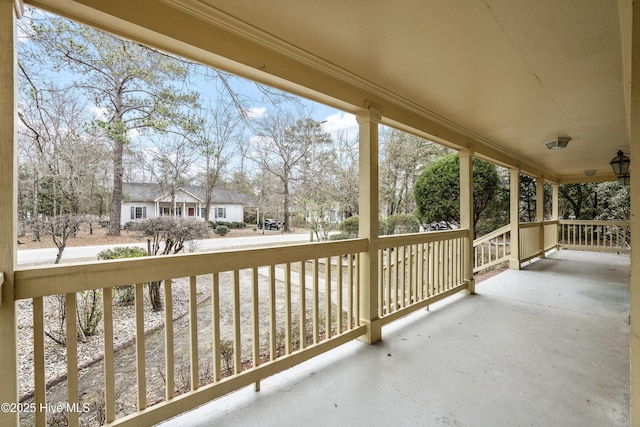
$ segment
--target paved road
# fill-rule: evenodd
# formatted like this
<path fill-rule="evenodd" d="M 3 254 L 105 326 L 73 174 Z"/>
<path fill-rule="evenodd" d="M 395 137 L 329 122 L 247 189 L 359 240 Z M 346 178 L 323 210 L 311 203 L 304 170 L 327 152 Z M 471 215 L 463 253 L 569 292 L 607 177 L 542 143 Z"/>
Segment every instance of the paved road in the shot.
<path fill-rule="evenodd" d="M 196 251 L 203 251 L 222 250 L 241 247 L 269 245 L 280 243 L 300 243 L 309 242 L 310 233 L 306 232 L 301 234 L 282 234 L 278 233 L 268 234 L 256 234 L 255 236 L 243 237 L 230 237 L 202 240 L 198 242 Z M 93 246 L 71 247 L 67 247 L 64 252 L 62 258 L 62 262 L 68 262 L 76 260 L 86 260 L 96 258 L 99 252 L 106 249 L 111 249 L 118 246 L 138 246 L 146 249 L 146 243 L 130 243 L 128 244 L 120 244 Z M 18 250 L 17 259 L 18 264 L 48 262 L 52 263 L 55 259 L 57 252 L 57 248 L 47 248 L 44 249 Z"/>

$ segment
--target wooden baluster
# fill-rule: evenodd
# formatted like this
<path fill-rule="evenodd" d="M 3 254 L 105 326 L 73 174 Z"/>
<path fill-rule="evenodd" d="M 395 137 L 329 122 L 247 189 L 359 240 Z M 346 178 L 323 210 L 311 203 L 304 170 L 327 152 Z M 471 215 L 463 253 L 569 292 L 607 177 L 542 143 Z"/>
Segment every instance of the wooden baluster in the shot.
<path fill-rule="evenodd" d="M 77 342 L 78 337 L 77 324 L 76 293 L 69 293 L 65 295 L 66 335 L 67 363 L 67 402 L 70 407 L 78 407 L 79 398 L 78 375 Z M 79 424 L 79 411 L 68 411 L 68 425 L 71 427 L 77 427 Z"/>
<path fill-rule="evenodd" d="M 175 374 L 174 351 L 173 314 L 172 281 L 171 278 L 164 280 L 165 330 L 165 383 L 165 391 L 166 399 L 169 400 L 173 398 L 175 393 Z"/>
<path fill-rule="evenodd" d="M 34 362 L 34 402 L 36 406 L 35 419 L 36 426 L 46 426 L 46 412 L 45 408 L 46 402 L 45 354 L 44 309 L 43 297 L 33 298 L 33 318 Z"/>
<path fill-rule="evenodd" d="M 135 305 L 136 329 L 135 338 L 136 336 L 136 368 L 137 378 L 138 400 L 138 410 L 141 411 L 145 409 L 147 405 L 146 387 L 145 346 L 144 319 L 143 284 L 140 283 L 135 285 L 135 297 L 134 301 Z"/>
<path fill-rule="evenodd" d="M 240 312 L 241 308 L 240 303 L 240 289 L 239 270 L 233 270 L 233 290 L 232 294 L 233 302 L 233 329 L 234 361 L 234 371 L 236 375 L 242 371 L 241 344 L 241 323 Z"/>
<path fill-rule="evenodd" d="M 197 276 L 190 276 L 189 293 L 189 313 L 190 361 L 191 391 L 195 390 L 199 388 L 199 366 L 198 343 L 198 331 L 197 300 Z"/>
<path fill-rule="evenodd" d="M 113 292 L 112 288 L 105 288 L 103 291 L 103 318 L 104 340 L 104 364 L 105 386 L 105 421 L 109 423 L 115 420 L 115 376 L 114 353 L 113 314 Z"/>

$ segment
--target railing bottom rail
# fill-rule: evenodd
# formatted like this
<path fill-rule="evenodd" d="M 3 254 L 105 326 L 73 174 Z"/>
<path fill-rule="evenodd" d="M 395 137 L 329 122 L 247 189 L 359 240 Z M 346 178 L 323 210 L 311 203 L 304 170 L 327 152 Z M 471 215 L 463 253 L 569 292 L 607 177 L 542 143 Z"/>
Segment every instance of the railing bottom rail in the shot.
<path fill-rule="evenodd" d="M 161 403 L 142 411 L 137 412 L 117 420 L 107 426 L 134 426 L 155 424 L 204 404 L 241 388 L 258 382 L 262 379 L 283 371 L 353 340 L 366 333 L 366 326 L 359 326 L 349 331 L 325 341 L 305 347 L 304 350 L 293 353 L 286 358 L 278 359 L 261 364 L 258 369 L 250 369 L 242 372 L 233 377 L 211 384 L 202 387 L 196 390 Z"/>
<path fill-rule="evenodd" d="M 381 319 L 383 326 L 408 315 L 422 308 L 426 308 L 428 306 L 455 294 L 463 290 L 468 289 L 468 283 L 464 283 L 448 290 L 428 298 L 412 304 L 412 305 L 404 307 L 386 315 Z"/>

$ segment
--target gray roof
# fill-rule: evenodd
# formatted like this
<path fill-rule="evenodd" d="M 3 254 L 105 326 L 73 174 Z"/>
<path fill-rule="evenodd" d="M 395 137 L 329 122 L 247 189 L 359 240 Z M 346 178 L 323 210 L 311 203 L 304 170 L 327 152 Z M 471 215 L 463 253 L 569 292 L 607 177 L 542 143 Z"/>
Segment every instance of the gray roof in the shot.
<path fill-rule="evenodd" d="M 123 197 L 124 201 L 129 201 L 150 202 L 169 194 L 169 189 L 163 188 L 160 184 L 148 183 L 133 183 L 125 182 L 123 185 Z M 223 188 L 213 188 L 211 200 L 212 204 L 237 204 L 245 206 L 256 206 L 250 195 L 239 193 L 233 189 Z M 191 194 L 204 201 L 206 199 L 204 189 L 198 186 L 184 186 L 179 188 Z"/>

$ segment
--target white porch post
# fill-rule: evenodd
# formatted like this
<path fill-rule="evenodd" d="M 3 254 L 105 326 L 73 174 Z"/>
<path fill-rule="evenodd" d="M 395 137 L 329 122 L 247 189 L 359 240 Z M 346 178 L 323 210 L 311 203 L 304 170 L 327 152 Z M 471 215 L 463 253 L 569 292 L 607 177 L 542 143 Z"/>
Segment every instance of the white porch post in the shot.
<path fill-rule="evenodd" d="M 552 221 L 559 221 L 559 183 L 552 183 Z M 558 248 L 558 240 L 559 236 L 558 236 L 560 228 L 559 223 L 553 226 L 555 231 L 554 234 L 554 245 L 557 250 Z"/>
<path fill-rule="evenodd" d="M 552 220 L 556 221 L 559 220 L 559 184 L 553 182 L 552 187 Z"/>
<path fill-rule="evenodd" d="M 631 225 L 631 268 L 630 291 L 630 317 L 631 321 L 630 332 L 630 405 L 630 426 L 640 425 L 640 3 L 634 1 L 633 8 L 631 79 L 631 101 L 630 124 L 631 138 L 630 169 Z"/>
<path fill-rule="evenodd" d="M 18 403 L 18 398 L 16 304 L 14 300 L 14 268 L 16 259 L 17 225 L 17 154 L 15 133 L 16 99 L 17 88 L 16 79 L 16 16 L 20 16 L 22 9 L 22 1 L 0 0 L 0 201 L 0 272 L 3 276 L 0 287 L 0 339 L 3 343 L 0 347 L 0 372 L 2 372 L 2 385 L 0 389 L 0 403 Z M 17 412 L 0 411 L 0 426 L 17 426 L 19 419 Z"/>
<path fill-rule="evenodd" d="M 510 233 L 511 239 L 510 237 L 511 256 L 509 262 L 509 268 L 511 269 L 520 270 L 521 266 L 519 255 L 519 205 L 520 201 L 519 168 L 510 169 L 510 222 L 511 228 Z"/>
<path fill-rule="evenodd" d="M 369 239 L 368 251 L 361 254 L 360 275 L 360 319 L 367 327 L 367 335 L 359 338 L 370 344 L 381 340 L 381 321 L 378 314 L 378 209 L 378 128 L 381 118 L 381 111 L 373 106 L 368 106 L 367 111 L 357 115 L 357 120 L 359 124 L 359 237 Z"/>
<path fill-rule="evenodd" d="M 473 277 L 473 242 L 475 233 L 473 221 L 473 210 L 474 206 L 473 193 L 473 152 L 470 150 L 462 150 L 458 153 L 460 164 L 460 225 L 462 229 L 468 229 L 469 231 L 464 244 L 464 262 L 463 269 L 464 279 L 468 284 L 467 292 L 471 294 L 475 294 L 475 281 Z"/>
<path fill-rule="evenodd" d="M 544 181 L 543 177 L 536 177 L 536 222 L 540 223 L 539 227 L 538 232 L 540 248 L 539 247 L 540 252 L 539 257 L 544 259 L 545 255 L 545 246 L 544 218 Z"/>

